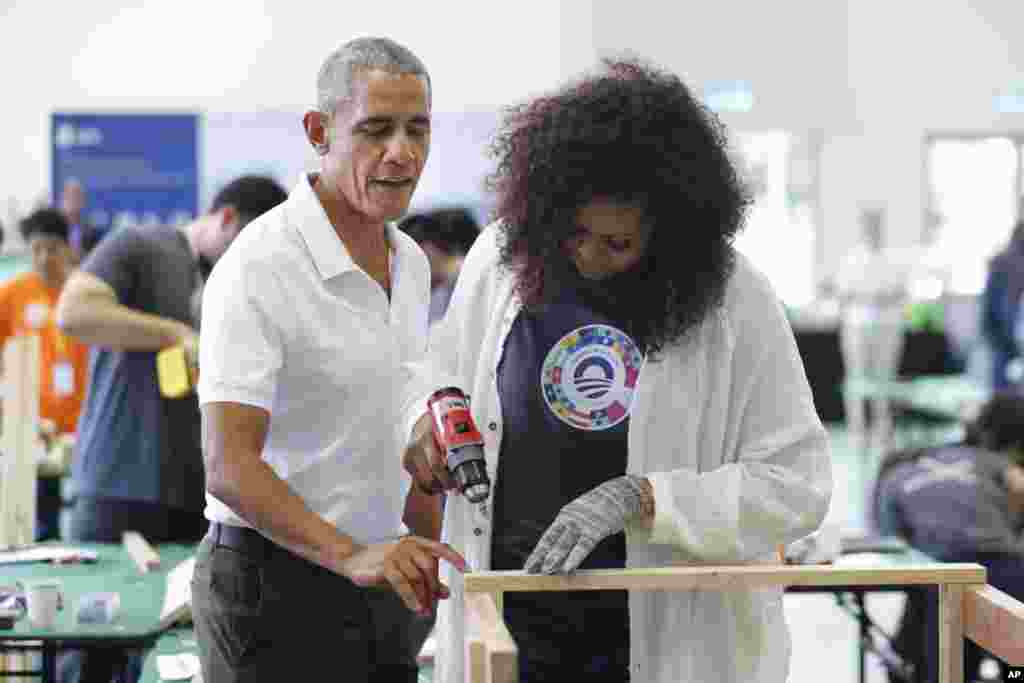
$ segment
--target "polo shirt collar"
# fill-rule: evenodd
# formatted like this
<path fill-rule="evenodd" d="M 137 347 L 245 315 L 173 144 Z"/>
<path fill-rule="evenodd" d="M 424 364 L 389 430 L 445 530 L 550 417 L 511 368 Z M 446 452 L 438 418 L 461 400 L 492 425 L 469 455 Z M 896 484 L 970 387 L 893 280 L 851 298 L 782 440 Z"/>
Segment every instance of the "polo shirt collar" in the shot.
<path fill-rule="evenodd" d="M 322 279 L 327 280 L 349 271 L 355 271 L 359 268 L 352 259 L 344 244 L 335 231 L 312 186 L 316 176 L 312 174 L 308 175 L 304 173 L 289 198 L 296 225 L 308 248 L 314 263 Z"/>

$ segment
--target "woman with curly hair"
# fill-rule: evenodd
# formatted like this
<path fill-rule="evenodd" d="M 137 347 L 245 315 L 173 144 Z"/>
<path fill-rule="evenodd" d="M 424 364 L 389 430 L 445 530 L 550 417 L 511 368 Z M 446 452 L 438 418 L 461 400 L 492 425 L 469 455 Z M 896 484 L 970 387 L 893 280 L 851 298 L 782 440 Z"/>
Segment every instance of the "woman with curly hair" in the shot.
<path fill-rule="evenodd" d="M 684 563 L 750 563 L 773 560 L 776 548 L 813 532 L 825 517 L 832 487 L 827 445 L 789 325 L 770 286 L 731 245 L 749 203 L 729 156 L 722 127 L 676 76 L 636 61 L 615 61 L 590 76 L 510 111 L 493 147 L 499 164 L 490 182 L 497 195 L 496 222 L 483 231 L 469 254 L 435 343 L 423 393 L 453 383 L 473 395 L 473 415 L 484 434 L 486 459 L 495 490 L 486 516 L 457 494 L 447 501 L 443 533 L 476 568 L 564 574 L 579 568 L 650 567 Z M 572 680 L 581 673 L 601 681 L 786 681 L 790 643 L 779 589 L 726 592 L 644 592 L 506 593 L 503 614 L 519 647 L 521 681 Z M 405 455 L 405 467 L 423 489 L 437 492 L 454 487 L 431 438 L 422 395 L 406 407 L 413 439 Z M 451 581 L 454 599 L 442 603 L 438 616 L 437 681 L 463 681 L 464 622 L 459 584 Z"/>

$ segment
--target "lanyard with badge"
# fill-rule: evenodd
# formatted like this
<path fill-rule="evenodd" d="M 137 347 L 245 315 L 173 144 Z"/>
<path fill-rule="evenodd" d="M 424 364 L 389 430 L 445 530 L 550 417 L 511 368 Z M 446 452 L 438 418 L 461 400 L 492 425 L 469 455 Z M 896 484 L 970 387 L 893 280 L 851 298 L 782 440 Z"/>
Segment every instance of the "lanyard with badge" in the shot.
<path fill-rule="evenodd" d="M 75 391 L 75 376 L 74 367 L 69 357 L 69 351 L 70 343 L 67 336 L 60 330 L 51 313 L 49 321 L 49 328 L 55 339 L 56 359 L 53 365 L 52 374 L 53 391 L 55 395 L 62 398 L 73 395 Z"/>
<path fill-rule="evenodd" d="M 68 337 L 62 333 L 56 323 L 54 312 L 51 306 L 45 302 L 34 302 L 27 305 L 25 309 L 25 322 L 28 327 L 41 335 L 48 335 L 53 341 L 53 347 L 55 351 L 55 361 L 52 366 L 51 386 L 56 397 L 64 398 L 73 394 L 75 390 L 75 376 L 73 364 L 68 356 L 70 344 Z"/>

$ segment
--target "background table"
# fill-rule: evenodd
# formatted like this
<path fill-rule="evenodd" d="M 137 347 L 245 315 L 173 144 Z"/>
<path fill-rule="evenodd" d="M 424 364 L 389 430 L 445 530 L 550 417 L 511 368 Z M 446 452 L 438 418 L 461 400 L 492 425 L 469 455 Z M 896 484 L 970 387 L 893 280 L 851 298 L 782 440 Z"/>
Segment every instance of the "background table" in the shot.
<path fill-rule="evenodd" d="M 63 606 L 52 629 L 41 630 L 33 628 L 26 617 L 19 619 L 13 629 L 0 630 L 0 641 L 5 649 L 42 651 L 43 659 L 41 675 L 45 681 L 56 681 L 55 662 L 57 652 L 62 649 L 107 648 L 134 650 L 151 647 L 161 634 L 160 619 L 164 598 L 167 573 L 179 563 L 194 554 L 195 546 L 164 545 L 157 548 L 162 566 L 145 574 L 141 573 L 120 544 L 59 543 L 97 552 L 98 558 L 95 563 L 61 564 L 41 563 L 0 565 L 0 584 L 5 585 L 45 578 L 59 579 L 62 584 Z M 78 624 L 74 619 L 79 597 L 91 592 L 119 592 L 120 608 L 116 619 L 110 624 Z"/>

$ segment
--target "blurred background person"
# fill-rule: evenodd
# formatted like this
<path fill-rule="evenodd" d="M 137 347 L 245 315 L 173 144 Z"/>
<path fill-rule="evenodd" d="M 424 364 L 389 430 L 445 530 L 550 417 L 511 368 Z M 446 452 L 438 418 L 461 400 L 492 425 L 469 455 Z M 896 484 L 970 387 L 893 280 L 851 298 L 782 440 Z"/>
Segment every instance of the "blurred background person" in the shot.
<path fill-rule="evenodd" d="M 847 426 L 853 437 L 865 446 L 874 438 L 883 444 L 893 428 L 889 400 L 877 389 L 870 391 L 871 426 L 864 408 L 863 383 L 890 382 L 897 378 L 904 344 L 904 319 L 908 296 L 908 287 L 912 265 L 905 256 L 887 246 L 885 238 L 885 214 L 883 208 L 864 208 L 860 213 L 861 242 L 848 253 L 837 275 L 836 289 L 840 299 L 840 344 L 847 386 L 843 393 Z"/>
<path fill-rule="evenodd" d="M 990 353 L 991 365 L 991 382 L 993 391 L 1019 390 L 1020 372 L 1012 372 L 1013 365 L 1020 365 L 1021 349 L 1016 332 L 1020 318 L 1021 297 L 1024 292 L 1024 218 L 1015 224 L 1008 244 L 990 260 L 985 285 L 981 297 L 981 317 L 980 324 L 981 336 Z"/>
<path fill-rule="evenodd" d="M 83 241 L 93 245 L 98 238 L 96 229 L 86 221 L 84 212 L 87 201 L 85 189 L 78 179 L 70 179 L 63 185 L 60 202 L 60 209 L 69 225 L 69 236 L 68 240 L 77 265 L 84 257 Z"/>
<path fill-rule="evenodd" d="M 428 257 L 431 269 L 431 294 L 429 320 L 431 325 L 443 318 L 464 259 L 480 231 L 480 226 L 468 208 L 456 207 L 434 210 L 410 216 L 401 223 L 400 228 L 415 240 Z"/>
<path fill-rule="evenodd" d="M 44 440 L 48 446 L 54 436 L 75 433 L 85 393 L 88 364 L 88 347 L 59 330 L 55 320 L 55 311 L 60 293 L 73 267 L 73 255 L 69 243 L 69 226 L 61 212 L 53 209 L 40 209 L 30 214 L 20 222 L 20 228 L 31 255 L 31 270 L 4 283 L 0 289 L 0 349 L 12 336 L 35 335 L 40 338 L 39 413 Z M 36 537 L 40 540 L 59 536 L 60 478 L 48 476 L 37 479 L 37 518 Z"/>

